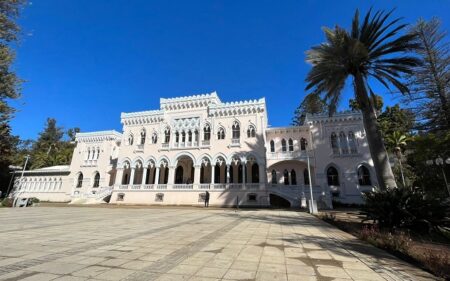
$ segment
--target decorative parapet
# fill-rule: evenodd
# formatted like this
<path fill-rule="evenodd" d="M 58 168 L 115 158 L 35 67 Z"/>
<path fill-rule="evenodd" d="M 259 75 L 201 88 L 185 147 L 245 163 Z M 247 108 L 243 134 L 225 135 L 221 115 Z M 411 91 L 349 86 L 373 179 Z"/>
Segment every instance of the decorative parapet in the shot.
<path fill-rule="evenodd" d="M 305 123 L 330 123 L 346 121 L 361 121 L 363 117 L 360 111 L 354 111 L 348 110 L 350 111 L 345 111 L 339 112 L 331 116 L 330 117 L 328 113 L 320 114 L 307 114 L 305 119 Z"/>
<path fill-rule="evenodd" d="M 45 174 L 45 175 L 49 174 L 54 175 L 65 175 L 70 173 L 70 166 L 68 165 L 59 165 L 57 166 L 53 166 L 36 169 L 32 170 L 28 170 L 24 171 L 24 176 L 31 175 L 38 175 Z M 19 169 L 18 171 L 14 171 L 14 174 L 19 175 L 23 172 Z"/>
<path fill-rule="evenodd" d="M 230 102 L 213 105 L 209 106 L 209 116 L 232 116 L 249 114 L 254 113 L 265 112 L 266 109 L 265 98 L 262 98 L 258 100 L 253 100 L 234 102 Z"/>
<path fill-rule="evenodd" d="M 309 126 L 305 125 L 306 126 L 296 126 L 278 127 L 274 127 L 266 128 L 265 133 L 266 131 L 266 135 L 274 134 L 287 133 L 294 133 L 307 132 L 310 130 Z"/>
<path fill-rule="evenodd" d="M 164 120 L 163 111 L 161 110 L 149 110 L 151 111 L 146 111 L 127 113 L 121 113 L 121 123 L 124 125 L 136 125 L 149 124 L 156 123 L 160 122 Z"/>
<path fill-rule="evenodd" d="M 168 110 L 166 111 L 187 109 L 200 108 L 207 107 L 211 105 L 222 104 L 216 92 L 211 92 L 213 93 L 197 95 L 181 97 L 171 98 L 160 98 L 160 106 L 161 110 Z"/>
<path fill-rule="evenodd" d="M 75 137 L 76 141 L 85 143 L 98 142 L 114 140 L 115 141 L 120 141 L 122 137 L 122 134 L 114 130 L 111 130 L 107 131 L 88 132 L 84 133 L 77 133 Z"/>

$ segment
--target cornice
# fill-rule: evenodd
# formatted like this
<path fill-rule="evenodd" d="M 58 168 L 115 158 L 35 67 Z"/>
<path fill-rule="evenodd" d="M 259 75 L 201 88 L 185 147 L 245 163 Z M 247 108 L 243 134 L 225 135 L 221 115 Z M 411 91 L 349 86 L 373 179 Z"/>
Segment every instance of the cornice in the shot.
<path fill-rule="evenodd" d="M 164 120 L 164 112 L 161 110 L 152 110 L 148 111 L 144 111 L 128 113 L 121 113 L 121 123 L 124 125 L 134 125 L 149 124 L 158 123 Z"/>
<path fill-rule="evenodd" d="M 305 123 L 311 123 L 309 124 L 320 123 L 336 123 L 348 121 L 361 121 L 363 117 L 360 111 L 342 111 L 330 116 L 326 113 L 324 114 L 307 114 L 305 119 Z"/>
<path fill-rule="evenodd" d="M 114 130 L 111 130 L 107 131 L 88 132 L 82 133 L 77 133 L 75 137 L 76 141 L 86 143 L 95 142 L 108 141 L 112 140 L 116 141 L 117 140 L 121 140 L 122 136 L 122 134 Z"/>
<path fill-rule="evenodd" d="M 211 105 L 209 108 L 209 115 L 217 117 L 218 116 L 230 116 L 243 115 L 261 112 L 264 112 L 266 107 L 265 104 L 265 98 L 262 98 L 258 100 L 252 100 L 233 102 L 222 103 L 217 105 Z"/>
<path fill-rule="evenodd" d="M 211 92 L 213 93 L 205 94 L 188 96 L 172 98 L 160 98 L 160 106 L 161 110 L 169 111 L 176 110 L 190 109 L 207 107 L 211 105 L 218 104 L 222 104 L 216 92 Z"/>

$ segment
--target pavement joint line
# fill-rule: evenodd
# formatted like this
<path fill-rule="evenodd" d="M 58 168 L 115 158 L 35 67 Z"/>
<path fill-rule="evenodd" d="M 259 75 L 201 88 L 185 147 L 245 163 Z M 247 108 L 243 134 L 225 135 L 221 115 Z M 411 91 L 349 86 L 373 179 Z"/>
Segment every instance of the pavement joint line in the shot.
<path fill-rule="evenodd" d="M 200 238 L 194 242 L 183 247 L 171 254 L 162 259 L 157 261 L 153 264 L 138 271 L 132 274 L 126 278 L 121 280 L 132 281 L 149 281 L 157 279 L 160 275 L 166 273 L 178 265 L 193 253 L 198 251 L 208 245 L 214 240 L 225 235 L 227 233 L 231 231 L 236 227 L 240 225 L 239 224 L 229 227 L 232 225 L 243 220 L 240 216 L 232 221 L 224 225 L 203 237 Z"/>
<path fill-rule="evenodd" d="M 213 216 L 213 214 L 202 216 L 180 222 L 143 231 L 129 234 L 119 237 L 88 245 L 74 249 L 65 251 L 61 253 L 57 253 L 46 255 L 42 257 L 22 261 L 5 266 L 1 269 L 4 271 L 0 274 L 0 276 L 19 270 L 22 270 L 32 266 L 47 262 L 54 261 L 60 258 L 65 257 L 69 255 L 79 254 L 86 251 L 90 250 L 94 248 L 100 247 L 112 244 L 119 242 L 139 236 L 153 233 L 166 230 L 177 227 L 184 224 L 193 222 Z"/>

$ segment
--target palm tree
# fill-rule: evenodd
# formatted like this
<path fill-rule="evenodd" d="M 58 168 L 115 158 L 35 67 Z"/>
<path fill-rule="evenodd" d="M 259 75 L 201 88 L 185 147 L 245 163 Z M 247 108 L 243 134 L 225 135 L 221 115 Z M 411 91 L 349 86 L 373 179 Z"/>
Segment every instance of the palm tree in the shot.
<path fill-rule="evenodd" d="M 403 187 L 405 187 L 405 181 L 402 164 L 402 147 L 405 147 L 410 139 L 409 137 L 405 135 L 398 131 L 394 131 L 394 132 L 386 137 L 386 142 L 392 147 L 394 154 L 395 154 L 399 164 L 402 179 Z"/>
<path fill-rule="evenodd" d="M 420 61 L 404 53 L 417 49 L 416 35 L 411 33 L 399 36 L 398 33 L 408 25 L 398 23 L 400 19 L 387 21 L 392 12 L 379 11 L 372 15 L 370 10 L 361 24 L 359 20 L 359 13 L 357 9 L 353 21 L 350 33 L 337 25 L 334 29 L 323 28 L 327 41 L 311 48 L 307 53 L 307 61 L 313 65 L 306 78 L 307 90 L 312 89 L 322 94 L 329 105 L 331 113 L 336 110 L 336 105 L 339 101 L 347 78 L 352 77 L 355 97 L 362 112 L 364 125 L 371 155 L 373 160 L 379 186 L 382 190 L 388 187 L 396 187 L 396 183 L 394 178 L 382 137 L 377 125 L 376 114 L 373 103 L 373 93 L 368 83 L 369 78 L 375 79 L 387 88 L 392 85 L 402 93 L 408 93 L 408 89 L 401 81 L 402 74 L 411 73 L 412 67 L 418 65 Z"/>

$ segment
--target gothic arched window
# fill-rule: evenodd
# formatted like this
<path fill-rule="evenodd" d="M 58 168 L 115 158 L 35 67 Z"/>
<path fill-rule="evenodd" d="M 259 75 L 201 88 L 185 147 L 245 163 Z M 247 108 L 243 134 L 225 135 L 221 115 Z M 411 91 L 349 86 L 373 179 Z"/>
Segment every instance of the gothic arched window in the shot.
<path fill-rule="evenodd" d="M 306 148 L 307 143 L 305 138 L 301 138 L 300 143 L 300 147 L 303 152 L 304 150 L 305 152 Z"/>
<path fill-rule="evenodd" d="M 247 131 L 247 136 L 248 138 L 252 138 L 256 137 L 256 131 L 254 126 L 252 125 L 250 125 Z"/>
<path fill-rule="evenodd" d="M 271 140 L 270 143 L 270 152 L 275 152 L 275 144 L 273 140 Z"/>
<path fill-rule="evenodd" d="M 288 141 L 289 151 L 293 151 L 294 149 L 293 140 L 290 138 Z"/>
<path fill-rule="evenodd" d="M 336 168 L 332 166 L 327 169 L 327 181 L 329 186 L 338 186 L 340 185 L 338 172 Z"/>
<path fill-rule="evenodd" d="M 83 183 L 83 174 L 80 172 L 77 179 L 77 184 L 76 186 L 77 188 L 81 188 Z"/>
<path fill-rule="evenodd" d="M 146 132 L 144 128 L 141 132 L 141 136 L 140 143 L 141 145 L 145 144 L 146 134 Z"/>
<path fill-rule="evenodd" d="M 211 136 L 211 129 L 209 124 L 206 124 L 203 130 L 204 130 L 204 139 L 205 141 L 209 141 Z"/>
<path fill-rule="evenodd" d="M 165 130 L 165 140 L 164 138 L 165 143 L 169 143 L 170 141 L 170 130 L 171 129 L 167 128 Z"/>
<path fill-rule="evenodd" d="M 295 170 L 291 170 L 291 184 L 293 185 L 297 185 L 296 173 Z"/>
<path fill-rule="evenodd" d="M 157 143 L 157 137 L 158 139 L 156 131 L 154 134 L 153 132 L 152 139 L 152 143 L 155 144 Z"/>
<path fill-rule="evenodd" d="M 232 138 L 235 139 L 240 139 L 240 126 L 238 122 L 236 120 L 232 126 Z"/>
<path fill-rule="evenodd" d="M 271 180 L 272 184 L 277 184 L 277 175 L 275 170 L 272 170 L 271 175 L 272 176 Z"/>
<path fill-rule="evenodd" d="M 285 169 L 283 173 L 284 185 L 289 185 L 289 174 L 288 170 Z"/>
<path fill-rule="evenodd" d="M 217 134 L 217 138 L 220 139 L 218 140 L 225 139 L 225 131 L 223 127 L 220 127 Z"/>
<path fill-rule="evenodd" d="M 286 152 L 287 150 L 286 140 L 284 139 L 283 138 L 281 142 L 282 148 L 282 152 Z"/>
<path fill-rule="evenodd" d="M 305 168 L 303 172 L 304 183 L 305 185 L 309 185 L 310 184 L 309 177 L 309 173 L 307 168 Z"/>
<path fill-rule="evenodd" d="M 128 143 L 129 145 L 133 145 L 134 139 L 133 134 L 130 133 L 129 137 L 128 138 Z"/>
<path fill-rule="evenodd" d="M 371 185 L 370 171 L 369 170 L 366 166 L 362 165 L 358 168 L 357 172 L 359 185 Z"/>
<path fill-rule="evenodd" d="M 259 167 L 257 163 L 253 163 L 251 167 L 252 183 L 259 183 Z"/>
<path fill-rule="evenodd" d="M 354 135 L 353 131 L 349 131 L 348 136 L 348 144 L 349 142 L 350 153 L 354 154 L 357 153 L 357 148 L 355 135 Z"/>
<path fill-rule="evenodd" d="M 340 132 L 339 137 L 339 144 L 341 151 L 342 154 L 348 154 L 348 151 L 347 140 L 346 136 L 344 132 Z"/>
<path fill-rule="evenodd" d="M 94 177 L 94 181 L 93 185 L 94 189 L 95 187 L 99 187 L 100 177 L 100 175 L 97 171 Z"/>
<path fill-rule="evenodd" d="M 339 154 L 339 148 L 338 144 L 337 137 L 336 133 L 333 132 L 331 135 L 330 139 L 331 143 L 331 147 L 332 147 L 333 154 Z"/>

